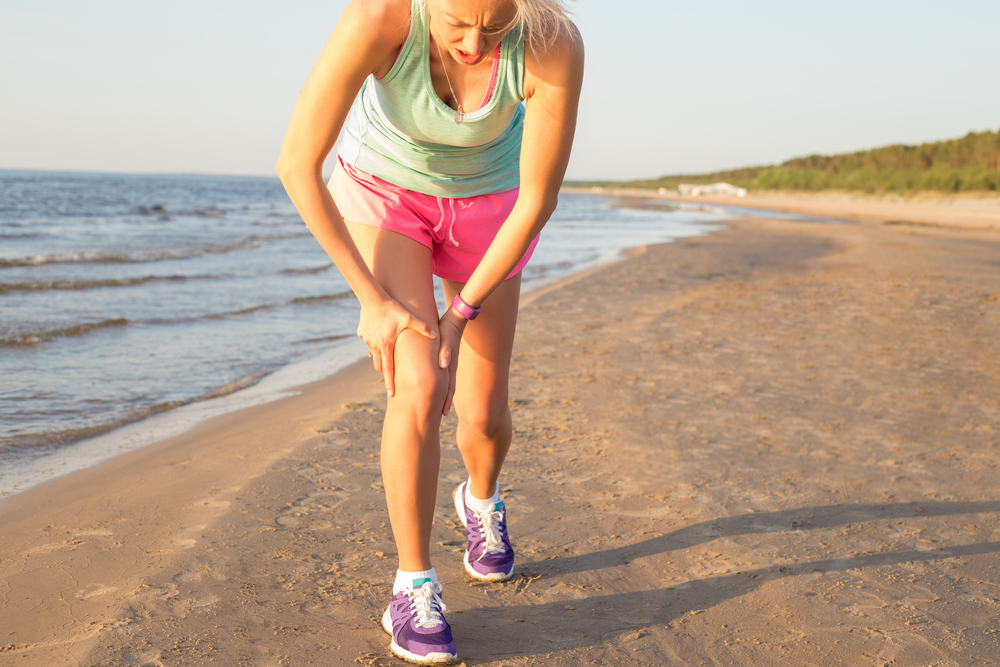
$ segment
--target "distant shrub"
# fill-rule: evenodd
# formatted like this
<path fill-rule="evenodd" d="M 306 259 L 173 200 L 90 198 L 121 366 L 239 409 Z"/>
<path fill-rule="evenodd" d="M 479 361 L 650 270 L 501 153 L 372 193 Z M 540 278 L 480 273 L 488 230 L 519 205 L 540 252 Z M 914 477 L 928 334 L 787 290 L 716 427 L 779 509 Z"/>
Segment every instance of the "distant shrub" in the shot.
<path fill-rule="evenodd" d="M 789 160 L 780 165 L 743 168 L 706 174 L 666 176 L 657 179 L 623 182 L 580 182 L 575 185 L 598 185 L 639 188 L 674 188 L 681 183 L 708 183 L 724 181 L 749 189 L 814 191 L 828 189 L 839 189 L 872 193 L 930 191 L 949 192 L 1000 191 L 1000 132 L 972 132 L 961 138 L 918 145 L 894 145 L 853 153 L 831 156 L 815 155 Z"/>

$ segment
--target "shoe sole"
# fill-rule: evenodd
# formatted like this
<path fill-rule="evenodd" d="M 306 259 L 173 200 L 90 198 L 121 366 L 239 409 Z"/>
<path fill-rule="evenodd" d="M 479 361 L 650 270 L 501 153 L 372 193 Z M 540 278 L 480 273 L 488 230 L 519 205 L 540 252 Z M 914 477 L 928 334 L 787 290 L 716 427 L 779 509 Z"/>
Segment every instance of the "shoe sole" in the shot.
<path fill-rule="evenodd" d="M 387 608 L 382 617 L 381 625 L 383 630 L 390 635 L 391 639 L 390 646 L 390 651 L 398 657 L 409 662 L 417 664 L 452 664 L 459 662 L 457 654 L 441 653 L 432 653 L 422 656 L 408 651 L 397 644 L 392 631 L 391 616 L 389 609 Z"/>
<path fill-rule="evenodd" d="M 509 571 L 505 573 L 501 572 L 490 573 L 485 575 L 474 570 L 471 565 L 469 559 L 469 553 L 467 549 L 464 554 L 463 559 L 465 570 L 470 576 L 479 581 L 490 582 L 503 581 L 512 577 L 514 568 L 513 562 Z M 456 489 L 453 495 L 454 503 L 462 525 L 467 529 L 467 524 L 465 514 L 465 509 L 463 493 L 465 482 Z"/>

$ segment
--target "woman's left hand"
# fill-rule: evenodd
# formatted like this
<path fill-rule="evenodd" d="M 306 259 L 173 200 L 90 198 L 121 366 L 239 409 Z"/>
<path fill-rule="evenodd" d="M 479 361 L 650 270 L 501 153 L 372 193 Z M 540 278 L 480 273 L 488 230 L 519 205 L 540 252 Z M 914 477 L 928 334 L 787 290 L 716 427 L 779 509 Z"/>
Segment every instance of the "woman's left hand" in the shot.
<path fill-rule="evenodd" d="M 448 388 L 442 414 L 448 416 L 455 390 L 457 366 L 461 339 L 468 320 L 456 313 L 453 308 L 449 307 L 445 311 L 439 321 L 440 341 L 438 359 L 439 367 L 449 371 L 449 379 Z"/>

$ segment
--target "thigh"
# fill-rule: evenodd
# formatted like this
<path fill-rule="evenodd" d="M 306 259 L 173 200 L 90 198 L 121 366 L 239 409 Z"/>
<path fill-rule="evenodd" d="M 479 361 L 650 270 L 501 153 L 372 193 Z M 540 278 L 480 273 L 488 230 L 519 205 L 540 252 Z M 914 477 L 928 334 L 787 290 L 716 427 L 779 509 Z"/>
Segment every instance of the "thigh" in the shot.
<path fill-rule="evenodd" d="M 425 321 L 436 329 L 439 317 L 434 293 L 431 263 L 431 250 L 422 244 L 400 233 L 369 225 L 345 221 L 349 232 L 363 259 L 376 280 L 389 295 L 401 303 L 415 316 Z"/>
<path fill-rule="evenodd" d="M 507 406 L 509 370 L 517 319 L 521 278 L 519 274 L 504 281 L 490 296 L 482 306 L 483 310 L 477 318 L 467 324 L 461 344 L 456 381 L 455 405 L 460 417 L 463 408 L 479 413 L 484 409 L 492 413 L 505 411 Z M 465 284 L 452 281 L 443 281 L 445 296 L 449 303 Z"/>

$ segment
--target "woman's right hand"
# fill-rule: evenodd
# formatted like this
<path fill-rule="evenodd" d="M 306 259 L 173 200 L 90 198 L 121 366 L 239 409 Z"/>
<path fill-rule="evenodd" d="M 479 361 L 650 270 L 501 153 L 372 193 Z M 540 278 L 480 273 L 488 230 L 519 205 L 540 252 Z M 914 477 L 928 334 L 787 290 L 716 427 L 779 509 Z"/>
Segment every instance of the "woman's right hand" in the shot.
<path fill-rule="evenodd" d="M 405 329 L 411 329 L 432 340 L 438 337 L 436 330 L 425 322 L 413 316 L 404 306 L 394 299 L 389 298 L 378 303 L 362 307 L 357 333 L 364 341 L 368 348 L 376 370 L 383 374 L 387 393 L 390 398 L 394 396 L 394 350 L 397 337 Z"/>

